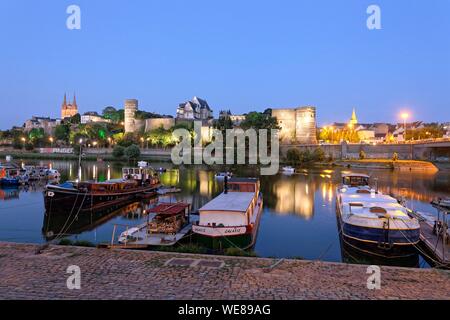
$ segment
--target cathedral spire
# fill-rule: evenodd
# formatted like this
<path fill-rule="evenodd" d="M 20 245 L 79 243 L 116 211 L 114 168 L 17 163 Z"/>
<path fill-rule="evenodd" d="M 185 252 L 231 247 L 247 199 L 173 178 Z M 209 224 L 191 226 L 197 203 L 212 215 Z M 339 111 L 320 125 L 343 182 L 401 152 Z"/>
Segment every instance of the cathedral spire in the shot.
<path fill-rule="evenodd" d="M 64 95 L 64 98 L 62 106 L 63 109 L 67 107 L 67 105 L 66 92 Z"/>
<path fill-rule="evenodd" d="M 72 105 L 75 107 L 77 107 L 76 98 L 76 96 L 74 92 L 74 96 Z"/>
<path fill-rule="evenodd" d="M 355 108 L 353 108 L 352 114 L 350 122 L 351 125 L 356 125 L 358 122 L 356 114 Z"/>

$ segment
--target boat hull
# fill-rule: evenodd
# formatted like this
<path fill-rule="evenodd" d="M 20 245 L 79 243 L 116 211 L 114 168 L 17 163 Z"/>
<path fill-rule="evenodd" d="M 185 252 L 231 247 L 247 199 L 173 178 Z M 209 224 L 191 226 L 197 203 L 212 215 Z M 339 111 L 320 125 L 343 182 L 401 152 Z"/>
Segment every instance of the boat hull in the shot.
<path fill-rule="evenodd" d="M 351 247 L 367 254 L 385 257 L 400 257 L 413 255 L 417 255 L 416 246 L 420 240 L 420 229 L 404 229 L 406 230 L 393 229 L 371 228 L 371 227 L 355 225 L 344 221 L 341 212 L 340 206 L 337 204 L 336 210 L 338 222 L 338 228 L 343 242 Z"/>
<path fill-rule="evenodd" d="M 125 192 L 110 194 L 106 194 L 84 193 L 77 190 L 65 189 L 48 188 L 44 192 L 44 199 L 46 211 L 52 213 L 56 212 L 61 213 L 81 212 L 102 209 L 110 206 L 128 202 L 133 200 L 156 195 L 156 190 L 157 186 L 149 186 Z"/>
<path fill-rule="evenodd" d="M 19 179 L 15 179 L 3 178 L 4 179 L 0 179 L 0 185 L 6 187 L 16 187 L 20 186 L 21 183 L 20 183 Z"/>
<path fill-rule="evenodd" d="M 253 237 L 251 233 L 247 233 L 245 234 L 232 236 L 212 237 L 204 235 L 199 234 L 195 234 L 195 239 L 198 244 L 207 248 L 214 250 L 221 250 L 234 247 L 241 248 L 247 248 L 251 247 L 253 241 Z"/>

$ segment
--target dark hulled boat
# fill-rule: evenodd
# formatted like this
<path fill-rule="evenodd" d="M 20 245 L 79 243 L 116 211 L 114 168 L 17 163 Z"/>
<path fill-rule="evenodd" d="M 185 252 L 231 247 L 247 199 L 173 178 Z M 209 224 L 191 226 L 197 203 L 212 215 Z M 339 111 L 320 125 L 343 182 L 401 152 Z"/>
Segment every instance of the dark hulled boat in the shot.
<path fill-rule="evenodd" d="M 159 179 L 155 171 L 144 162 L 140 162 L 139 167 L 133 168 L 123 168 L 123 175 L 122 179 L 108 180 L 103 182 L 89 181 L 78 182 L 76 181 L 69 181 L 59 185 L 47 185 L 44 190 L 45 208 L 48 213 L 58 212 L 65 213 L 82 212 L 101 209 L 110 206 L 157 194 L 156 190 L 159 186 Z"/>

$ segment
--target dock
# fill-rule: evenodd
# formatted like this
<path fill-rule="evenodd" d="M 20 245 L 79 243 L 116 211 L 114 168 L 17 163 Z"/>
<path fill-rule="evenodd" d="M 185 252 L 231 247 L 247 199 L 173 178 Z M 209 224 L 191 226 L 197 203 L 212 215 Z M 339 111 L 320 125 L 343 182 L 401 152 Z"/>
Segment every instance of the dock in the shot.
<path fill-rule="evenodd" d="M 450 268 L 450 232 L 448 229 L 447 217 L 450 211 L 450 208 L 442 207 L 438 205 L 433 205 L 438 211 L 438 217 L 433 219 L 423 213 L 417 212 L 414 214 L 419 221 L 421 229 L 420 239 L 422 247 L 424 248 L 430 262 L 437 267 Z M 441 224 L 441 228 L 440 232 L 436 232 L 435 223 Z"/>

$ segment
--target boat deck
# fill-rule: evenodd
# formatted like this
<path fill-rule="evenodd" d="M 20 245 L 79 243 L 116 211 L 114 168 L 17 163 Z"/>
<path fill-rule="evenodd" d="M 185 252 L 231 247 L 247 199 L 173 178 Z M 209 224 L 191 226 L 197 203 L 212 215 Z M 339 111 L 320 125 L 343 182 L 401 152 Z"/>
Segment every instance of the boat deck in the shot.
<path fill-rule="evenodd" d="M 422 243 L 425 247 L 432 258 L 436 260 L 441 264 L 448 267 L 450 266 L 450 244 L 447 240 L 448 243 L 444 246 L 442 237 L 438 237 L 433 231 L 434 220 L 422 213 L 415 213 L 419 219 L 421 230 L 420 238 Z M 447 239 L 450 239 L 450 232 L 448 229 L 447 234 Z"/>

